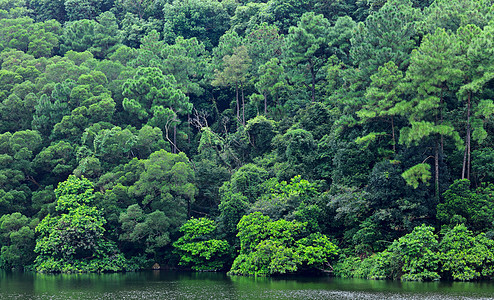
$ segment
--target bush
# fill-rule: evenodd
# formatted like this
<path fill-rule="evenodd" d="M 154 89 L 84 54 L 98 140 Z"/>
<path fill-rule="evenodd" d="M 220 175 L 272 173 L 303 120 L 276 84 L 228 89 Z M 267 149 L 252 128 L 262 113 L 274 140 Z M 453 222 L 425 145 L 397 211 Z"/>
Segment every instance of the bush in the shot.
<path fill-rule="evenodd" d="M 438 273 L 439 267 L 439 263 L 438 242 L 437 237 L 433 232 L 433 227 L 423 225 L 417 227 L 410 233 L 393 242 L 385 251 L 372 255 L 367 258 L 362 260 L 357 257 L 345 257 L 341 259 L 335 267 L 335 273 L 337 276 L 373 279 L 395 279 L 419 281 L 430 280 L 436 280 L 441 277 Z"/>
<path fill-rule="evenodd" d="M 488 238 L 482 233 L 476 236 L 464 225 L 460 224 L 447 232 L 441 242 L 440 247 L 441 254 L 440 258 L 442 265 L 441 271 L 447 276 L 455 280 L 460 280 L 464 281 L 490 277 L 494 276 L 494 241 Z"/>
<path fill-rule="evenodd" d="M 180 260 L 179 265 L 188 266 L 195 270 L 220 270 L 231 261 L 231 248 L 227 241 L 223 240 L 211 239 L 216 229 L 214 221 L 204 218 L 198 219 L 191 219 L 184 224 L 179 230 L 185 234 L 173 244 L 176 253 L 180 255 Z"/>
<path fill-rule="evenodd" d="M 279 274 L 294 273 L 304 268 L 324 269 L 328 265 L 330 260 L 334 259 L 338 254 L 339 248 L 331 242 L 328 237 L 320 233 L 316 233 L 309 235 L 305 234 L 306 223 L 295 221 L 290 222 L 283 219 L 274 221 L 260 213 L 257 212 L 243 217 L 240 221 L 237 227 L 239 232 L 237 236 L 239 237 L 241 246 L 240 254 L 235 260 L 229 273 L 235 275 L 254 275 L 267 276 L 275 274 Z"/>

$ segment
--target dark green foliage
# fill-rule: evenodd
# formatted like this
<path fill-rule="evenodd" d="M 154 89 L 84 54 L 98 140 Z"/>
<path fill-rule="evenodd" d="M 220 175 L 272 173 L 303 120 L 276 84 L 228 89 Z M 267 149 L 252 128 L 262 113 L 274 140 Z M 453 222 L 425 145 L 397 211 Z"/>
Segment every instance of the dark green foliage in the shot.
<path fill-rule="evenodd" d="M 226 168 L 210 160 L 202 159 L 202 160 L 194 162 L 194 169 L 196 177 L 196 181 L 198 192 L 196 199 L 193 205 L 193 209 L 200 212 L 208 211 L 213 213 L 216 209 L 216 205 L 220 203 L 220 196 L 219 189 L 225 181 L 229 180 L 231 175 Z M 232 226 L 235 227 L 236 223 Z"/>
<path fill-rule="evenodd" d="M 474 24 L 482 28 L 491 20 L 493 16 L 491 8 L 494 2 L 490 0 L 486 1 L 464 0 L 454 0 L 450 1 L 440 0 L 436 0 L 428 7 L 424 11 L 425 18 L 420 27 L 426 32 L 433 33 L 436 28 L 443 28 L 447 30 L 455 31 L 460 27 L 469 24 Z M 443 13 L 448 10 L 448 14 Z"/>
<path fill-rule="evenodd" d="M 136 15 L 132 13 L 127 13 L 121 22 L 121 26 L 122 30 L 120 34 L 121 34 L 123 44 L 132 47 L 132 49 L 138 48 L 141 43 L 142 38 L 147 35 L 154 30 L 159 32 L 163 27 L 162 21 L 151 17 L 146 20 L 140 18 Z M 127 61 L 122 61 L 122 63 L 126 63 Z M 130 2 L 135 2 L 131 0 Z"/>
<path fill-rule="evenodd" d="M 226 194 L 228 190 L 234 193 L 240 193 L 245 196 L 250 202 L 254 202 L 257 198 L 265 192 L 263 189 L 262 184 L 268 177 L 268 173 L 264 169 L 253 164 L 246 164 L 234 173 L 229 182 L 227 182 L 221 187 L 220 192 L 223 190 Z"/>
<path fill-rule="evenodd" d="M 345 16 L 337 19 L 333 26 L 328 29 L 328 44 L 330 48 L 329 50 L 332 55 L 336 55 L 342 62 L 346 64 L 350 64 L 350 53 L 351 45 L 350 40 L 357 24 L 349 16 Z"/>
<path fill-rule="evenodd" d="M 38 172 L 43 176 L 52 177 L 49 179 L 59 182 L 65 180 L 68 176 L 75 168 L 75 149 L 69 142 L 61 141 L 44 148 L 34 159 L 34 165 Z"/>
<path fill-rule="evenodd" d="M 184 36 L 186 39 L 194 37 L 205 44 L 208 49 L 216 46 L 220 38 L 228 29 L 229 15 L 224 3 L 216 0 L 192 0 L 190 1 L 175 1 L 164 5 L 163 10 L 165 40 L 171 41 L 175 40 L 176 36 Z"/>
<path fill-rule="evenodd" d="M 359 67 L 361 74 L 363 80 L 368 80 L 369 76 L 376 72 L 378 67 L 389 61 L 393 61 L 401 70 L 405 69 L 408 64 L 409 54 L 415 46 L 415 42 L 413 38 L 416 34 L 415 23 L 421 16 L 421 12 L 413 8 L 410 0 L 393 0 L 387 2 L 379 11 L 368 16 L 364 23 L 359 23 L 351 40 L 352 46 L 350 53 L 353 59 L 354 64 Z"/>
<path fill-rule="evenodd" d="M 473 151 L 472 156 L 472 170 L 479 180 L 483 182 L 493 182 L 494 178 L 494 163 L 493 165 L 494 157 L 494 149 L 487 147 L 480 150 Z"/>
<path fill-rule="evenodd" d="M 126 211 L 120 214 L 119 220 L 123 232 L 119 239 L 123 241 L 133 242 L 138 249 L 143 249 L 148 254 L 152 254 L 154 259 L 157 259 L 158 249 L 170 244 L 170 237 L 169 232 L 171 223 L 170 218 L 161 211 L 157 210 L 149 214 L 145 214 L 138 204 L 135 204 L 128 207 Z"/>
<path fill-rule="evenodd" d="M 438 266 L 438 255 L 437 251 L 438 247 L 438 242 L 437 237 L 433 232 L 433 228 L 424 225 L 417 227 L 409 234 L 408 234 L 394 242 L 387 250 L 391 252 L 401 260 L 402 264 L 402 269 L 403 274 L 401 277 L 402 280 L 434 280 L 440 277 L 437 272 Z"/>
<path fill-rule="evenodd" d="M 74 21 L 84 19 L 94 19 L 98 15 L 100 11 L 101 1 L 95 0 L 65 0 L 64 4 L 65 8 L 67 21 Z"/>
<path fill-rule="evenodd" d="M 373 151 L 371 152 L 369 148 L 362 148 L 354 142 L 336 141 L 332 141 L 338 143 L 338 145 L 332 145 L 336 153 L 334 154 L 332 175 L 333 183 L 338 185 L 363 187 L 367 181 L 372 167 L 369 163 L 375 161 L 374 157 L 377 153 Z"/>
<path fill-rule="evenodd" d="M 255 157 L 261 156 L 261 155 L 270 151 L 271 149 L 271 142 L 275 134 L 275 126 L 273 121 L 269 120 L 262 116 L 258 116 L 248 121 L 245 129 L 247 134 L 248 134 L 250 146 L 252 147 L 252 156 Z"/>
<path fill-rule="evenodd" d="M 205 74 L 209 68 L 209 57 L 204 44 L 194 37 L 189 39 L 185 39 L 179 35 L 175 40 L 173 45 L 164 44 L 161 50 L 160 56 L 163 58 L 161 65 L 159 66 L 165 74 L 172 74 L 177 81 L 177 84 L 183 92 L 187 95 L 193 94 L 200 97 L 204 92 L 203 81 L 208 74 Z"/>
<path fill-rule="evenodd" d="M 494 187 L 492 184 L 479 187 L 476 189 L 471 189 L 469 180 L 456 180 L 444 194 L 444 203 L 440 203 L 437 207 L 437 219 L 449 227 L 460 224 L 464 224 L 474 231 L 488 231 L 494 227 L 494 200 L 493 191 Z"/>
<path fill-rule="evenodd" d="M 112 52 L 113 52 L 115 47 L 120 43 L 118 26 L 114 15 L 110 12 L 106 12 L 100 15 L 94 20 L 98 13 L 94 12 L 94 16 L 90 17 L 80 17 L 78 16 L 71 19 L 64 28 L 60 48 L 60 52 L 63 54 L 71 50 L 75 51 L 82 52 L 87 50 L 99 58 L 104 58 Z M 87 10 L 86 8 L 80 8 L 84 11 L 82 12 L 91 14 L 91 10 Z"/>
<path fill-rule="evenodd" d="M 494 33 L 492 0 L 331 0 L 165 0 L 10 0 L 0 2 L 0 240 L 0 267 L 62 272 L 132 270 L 151 267 L 155 261 L 162 266 L 212 270 L 227 269 L 236 257 L 232 273 L 268 275 L 328 269 L 337 252 L 328 238 L 335 239 L 345 254 L 334 271 L 341 276 L 419 280 L 451 279 L 472 280 L 492 277 L 491 238 L 493 234 L 494 126 Z M 445 236 L 441 242 L 429 226 L 435 226 Z M 63 192 L 68 186 L 81 187 Z"/>
<path fill-rule="evenodd" d="M 328 35 L 329 21 L 322 15 L 316 15 L 313 13 L 304 13 L 296 27 L 290 27 L 289 33 L 286 39 L 286 48 L 284 52 L 286 64 L 293 69 L 290 73 L 290 81 L 297 86 L 305 86 L 310 87 L 310 93 L 312 102 L 316 101 L 316 85 L 320 79 L 318 75 L 319 71 L 329 58 L 328 39 Z"/>
<path fill-rule="evenodd" d="M 33 263 L 34 259 L 35 234 L 34 229 L 38 220 L 30 220 L 25 216 L 17 212 L 9 215 L 3 215 L 0 219 L 0 237 L 2 246 L 0 256 L 0 267 L 7 269 L 21 269 Z"/>
<path fill-rule="evenodd" d="M 129 192 L 133 195 L 141 199 L 144 206 L 160 209 L 169 213 L 169 217 L 173 219 L 171 223 L 177 226 L 181 225 L 188 213 L 188 205 L 193 202 L 198 189 L 194 184 L 194 172 L 189 163 L 188 159 L 184 153 L 176 154 L 169 153 L 164 150 L 153 152 L 148 159 L 144 161 L 144 171 L 140 174 L 136 174 L 139 178 L 131 188 Z"/>
<path fill-rule="evenodd" d="M 176 138 L 171 132 L 180 124 L 178 116 L 190 113 L 192 109 L 192 104 L 188 101 L 188 97 L 184 93 L 178 86 L 174 76 L 172 75 L 164 75 L 160 69 L 156 68 L 139 68 L 133 79 L 128 79 L 123 85 L 123 95 L 128 98 L 124 99 L 122 105 L 124 110 L 128 112 L 131 117 L 135 119 L 135 123 L 143 123 L 147 121 L 148 125 L 161 128 L 165 133 L 167 139 L 172 145 L 173 152 L 177 151 Z"/>
<path fill-rule="evenodd" d="M 313 168 L 314 153 L 316 149 L 316 145 L 312 133 L 303 129 L 289 129 L 284 135 L 275 137 L 273 142 L 277 150 L 280 161 L 281 169 L 278 173 L 277 177 L 284 180 L 288 179 L 300 174 L 306 177 Z"/>
<path fill-rule="evenodd" d="M 423 225 L 417 227 L 410 233 L 396 240 L 384 251 L 369 257 L 361 261 L 352 257 L 344 257 L 336 268 L 337 272 L 341 272 L 341 275 L 345 277 L 359 277 L 373 279 L 396 279 L 418 281 L 439 279 L 439 258 L 440 258 L 438 237 L 434 233 L 432 227 Z"/>
<path fill-rule="evenodd" d="M 219 221 L 220 229 L 226 234 L 226 238 L 230 241 L 234 241 L 237 233 L 237 225 L 240 220 L 245 214 L 250 205 L 247 197 L 240 193 L 233 193 L 229 190 L 225 190 L 221 195 L 221 202 L 218 207 L 220 212 Z"/>
<path fill-rule="evenodd" d="M 287 33 L 290 27 L 291 26 L 295 26 L 304 13 L 313 11 L 317 14 L 322 14 L 326 18 L 333 20 L 340 16 L 353 13 L 355 6 L 353 5 L 353 1 L 333 1 L 309 0 L 303 0 L 299 1 L 295 0 L 284 1 L 280 0 L 271 0 L 266 2 L 266 5 L 258 18 L 271 22 L 278 26 L 283 33 Z"/>
<path fill-rule="evenodd" d="M 32 93 L 24 99 L 22 99 L 15 94 L 11 93 L 0 105 L 0 114 L 2 119 L 0 127 L 3 131 L 8 131 L 12 132 L 29 129 L 35 104 L 35 97 Z M 9 80 L 16 81 L 13 78 Z"/>

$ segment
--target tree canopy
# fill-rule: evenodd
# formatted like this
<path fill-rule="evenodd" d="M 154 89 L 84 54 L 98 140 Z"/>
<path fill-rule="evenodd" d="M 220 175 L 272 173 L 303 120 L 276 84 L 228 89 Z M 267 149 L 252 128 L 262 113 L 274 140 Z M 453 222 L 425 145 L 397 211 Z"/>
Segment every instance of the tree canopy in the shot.
<path fill-rule="evenodd" d="M 157 263 L 165 268 L 228 271 L 232 274 L 267 276 L 301 272 L 332 272 L 338 276 L 416 280 L 473 280 L 491 278 L 494 229 L 492 188 L 494 183 L 494 21 L 493 0 L 335 0 L 200 0 L 134 1 L 31 0 L 0 2 L 0 269 L 29 269 L 44 272 L 96 272 L 146 269 Z"/>

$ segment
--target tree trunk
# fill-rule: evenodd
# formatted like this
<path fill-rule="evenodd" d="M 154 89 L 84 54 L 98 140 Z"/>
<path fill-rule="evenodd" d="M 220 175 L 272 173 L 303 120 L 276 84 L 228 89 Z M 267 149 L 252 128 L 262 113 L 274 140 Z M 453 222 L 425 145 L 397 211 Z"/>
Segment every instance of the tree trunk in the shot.
<path fill-rule="evenodd" d="M 174 142 L 173 149 L 173 153 L 175 154 L 177 153 L 176 140 L 176 134 L 177 130 L 176 129 L 176 125 L 174 125 L 174 129 L 173 144 Z"/>
<path fill-rule="evenodd" d="M 245 104 L 244 93 L 243 82 L 241 82 L 241 88 L 242 104 L 242 123 L 245 127 Z"/>
<path fill-rule="evenodd" d="M 394 118 L 395 117 L 391 116 L 391 120 L 392 132 L 393 148 L 393 150 L 396 154 L 396 140 L 395 135 L 394 122 Z"/>
<path fill-rule="evenodd" d="M 191 129 L 190 131 L 191 126 L 190 128 L 190 122 L 188 122 L 187 121 L 187 125 L 189 130 L 189 134 L 187 134 L 188 139 L 188 143 L 189 145 L 191 144 L 190 135 Z M 190 113 L 188 113 L 187 118 L 188 121 L 190 120 Z"/>
<path fill-rule="evenodd" d="M 440 106 L 439 110 L 440 116 L 440 124 L 444 123 L 443 122 L 443 115 L 442 111 L 443 101 L 443 91 L 444 89 L 441 90 L 440 101 Z M 441 152 L 444 152 L 444 137 L 445 136 L 441 135 Z"/>
<path fill-rule="evenodd" d="M 239 97 L 238 84 L 235 85 L 236 91 L 236 100 L 237 116 L 237 120 L 240 121 L 240 110 Z"/>
<path fill-rule="evenodd" d="M 439 142 L 436 141 L 435 152 L 435 190 L 436 198 L 438 201 L 440 197 L 439 190 L 439 145 L 440 147 Z"/>
<path fill-rule="evenodd" d="M 471 127 L 470 123 L 471 105 L 471 94 L 470 92 L 468 96 L 467 113 L 467 141 L 468 139 L 467 146 L 467 179 L 470 180 L 470 176 L 471 156 Z"/>
<path fill-rule="evenodd" d="M 465 139 L 465 148 L 464 152 L 463 163 L 462 170 L 461 179 L 465 179 L 466 170 L 467 152 L 468 137 L 466 136 Z M 467 131 L 467 135 L 468 135 L 468 129 Z"/>
<path fill-rule="evenodd" d="M 469 93 L 467 99 L 467 124 L 465 140 L 465 148 L 463 161 L 462 172 L 462 179 L 470 179 L 470 175 L 471 145 L 471 128 L 470 124 L 471 104 L 471 93 Z"/>

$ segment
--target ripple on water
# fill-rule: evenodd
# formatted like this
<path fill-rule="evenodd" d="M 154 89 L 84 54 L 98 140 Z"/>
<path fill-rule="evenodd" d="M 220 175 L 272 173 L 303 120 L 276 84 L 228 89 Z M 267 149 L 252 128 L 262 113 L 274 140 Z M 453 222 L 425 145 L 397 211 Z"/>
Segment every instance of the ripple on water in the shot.
<path fill-rule="evenodd" d="M 66 293 L 62 292 L 56 295 L 50 295 L 46 294 L 42 295 L 15 294 L 1 295 L 0 299 L 41 300 L 89 299 L 127 300 L 137 299 L 141 300 L 148 299 L 250 299 L 323 299 L 346 300 L 350 299 L 355 300 L 445 300 L 451 299 L 474 300 L 492 300 L 494 298 L 457 296 L 434 294 L 435 293 L 415 295 L 406 293 L 399 294 L 389 293 L 356 292 L 346 291 L 322 290 L 299 290 L 285 291 L 267 290 L 262 292 L 240 293 L 235 294 L 223 291 L 211 291 L 199 294 L 192 289 L 190 292 L 184 291 L 162 290 L 159 291 L 153 290 L 146 291 L 144 290 L 105 292 L 99 294 L 79 292 Z"/>
<path fill-rule="evenodd" d="M 494 282 L 459 283 L 453 282 L 411 283 L 338 279 L 322 277 L 253 278 L 245 277 L 230 277 L 223 274 L 167 272 L 150 272 L 96 275 L 92 274 L 83 274 L 75 276 L 56 275 L 52 276 L 20 273 L 14 274 L 0 273 L 0 299 L 44 300 L 91 299 L 117 300 L 124 299 L 135 299 L 139 300 L 156 299 L 269 299 L 332 299 L 357 300 L 361 299 L 420 300 L 443 300 L 452 299 L 481 300 L 494 299 Z"/>

